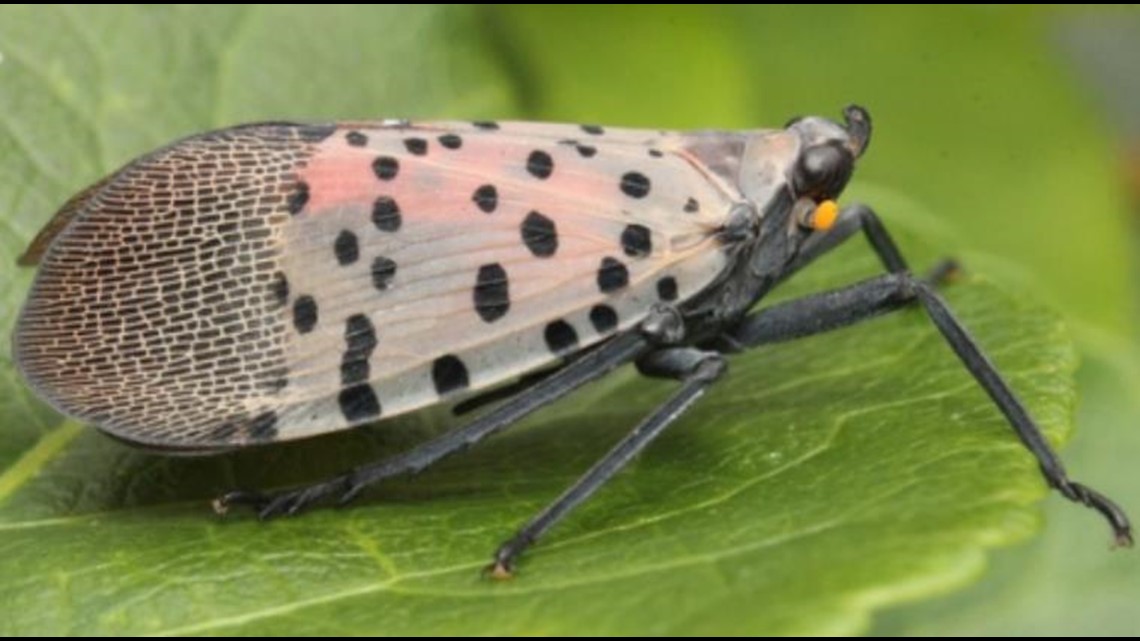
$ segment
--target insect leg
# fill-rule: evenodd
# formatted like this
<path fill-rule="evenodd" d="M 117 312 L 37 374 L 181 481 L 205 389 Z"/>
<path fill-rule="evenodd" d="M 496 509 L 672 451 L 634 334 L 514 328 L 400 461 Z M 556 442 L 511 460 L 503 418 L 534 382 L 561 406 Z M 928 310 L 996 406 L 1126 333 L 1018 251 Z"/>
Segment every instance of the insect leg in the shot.
<path fill-rule="evenodd" d="M 780 276 L 780 280 L 786 279 L 821 256 L 843 243 L 861 230 L 886 270 L 893 273 L 907 271 L 908 266 L 893 240 L 874 211 L 864 204 L 855 204 L 844 207 L 840 212 L 834 225 L 825 232 L 815 234 L 805 242 L 799 253 Z"/>
<path fill-rule="evenodd" d="M 900 283 L 905 274 L 887 274 L 854 285 L 803 297 L 767 307 L 750 315 L 715 340 L 712 344 L 723 353 L 735 353 L 751 347 L 802 337 L 833 330 L 915 303 L 915 295 L 907 293 Z M 923 279 L 934 287 L 939 285 L 958 267 L 954 261 L 947 260 L 940 263 Z"/>
<path fill-rule="evenodd" d="M 638 369 L 649 375 L 679 379 L 684 383 L 659 407 L 639 424 L 563 494 L 522 527 L 517 534 L 500 546 L 494 554 L 494 560 L 488 570 L 495 578 L 506 578 L 512 574 L 515 559 L 543 534 L 599 489 L 650 443 L 689 409 L 726 370 L 726 361 L 720 353 L 686 348 L 668 348 L 650 353 L 638 360 Z"/>
<path fill-rule="evenodd" d="M 262 519 L 295 514 L 312 502 L 330 495 L 340 494 L 340 503 L 348 502 L 367 486 L 386 478 L 420 471 L 450 454 L 463 450 L 490 435 L 509 427 L 534 411 L 559 399 L 576 389 L 635 359 L 648 349 L 648 340 L 639 333 L 630 332 L 614 338 L 537 383 L 533 387 L 467 424 L 427 442 L 407 452 L 375 463 L 362 466 L 327 480 L 307 486 L 270 494 L 242 491 L 231 492 L 216 500 L 215 508 L 221 512 L 234 503 L 252 505 Z"/>
<path fill-rule="evenodd" d="M 1128 518 L 1121 508 L 1105 496 L 1089 487 L 1070 480 L 1059 458 L 1025 408 L 989 359 L 982 351 L 972 336 L 952 313 L 944 300 L 936 291 L 925 283 L 912 279 L 915 293 L 930 317 L 962 362 L 1006 417 L 1023 443 L 1037 459 L 1042 472 L 1051 486 L 1072 501 L 1094 508 L 1108 520 L 1113 530 L 1116 545 L 1132 546 L 1131 527 Z"/>
<path fill-rule="evenodd" d="M 781 341 L 833 330 L 897 309 L 917 299 L 962 363 L 999 408 L 1027 449 L 1034 455 L 1047 482 L 1067 498 L 1095 509 L 1103 515 L 1112 527 L 1117 545 L 1132 544 L 1131 527 L 1123 510 L 1105 496 L 1088 487 L 1069 479 L 1061 461 L 1025 408 L 972 336 L 952 313 L 946 303 L 930 284 L 905 272 L 881 276 L 851 286 L 790 301 L 762 310 L 746 318 L 728 333 L 729 342 L 742 348 Z"/>
<path fill-rule="evenodd" d="M 746 317 L 727 332 L 727 342 L 740 349 L 789 340 L 838 329 L 906 306 L 914 302 L 915 296 L 906 286 L 908 276 L 904 274 L 887 274 L 848 286 L 795 299 L 767 307 Z"/>

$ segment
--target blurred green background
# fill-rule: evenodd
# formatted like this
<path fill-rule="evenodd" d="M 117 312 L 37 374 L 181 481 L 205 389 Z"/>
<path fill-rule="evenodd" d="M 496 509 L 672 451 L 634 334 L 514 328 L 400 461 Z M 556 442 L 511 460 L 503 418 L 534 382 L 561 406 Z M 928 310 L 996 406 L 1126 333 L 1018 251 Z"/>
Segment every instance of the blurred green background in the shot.
<path fill-rule="evenodd" d="M 96 135 L 73 140 L 75 158 L 39 158 L 36 172 L 0 178 L 23 186 L 7 234 L 30 235 L 55 203 L 47 195 L 97 177 L 100 171 L 175 135 L 246 120 L 406 117 L 547 119 L 659 128 L 747 128 L 779 125 L 797 114 L 835 115 L 852 101 L 867 107 L 875 119 L 875 136 L 848 195 L 915 218 L 976 269 L 1051 302 L 1070 321 L 1081 350 L 1079 434 L 1063 454 L 1078 477 L 1140 512 L 1135 462 L 1140 456 L 1140 332 L 1136 332 L 1140 199 L 1137 160 L 1140 156 L 1140 13 L 1134 8 L 1109 9 L 766 7 L 519 7 L 407 9 L 394 14 L 406 28 L 376 32 L 367 21 L 322 20 L 312 8 L 279 8 L 275 20 L 250 20 L 246 8 L 182 8 L 188 28 L 147 7 L 131 9 L 136 20 L 154 11 L 153 40 L 129 43 L 141 63 L 125 70 L 100 51 L 117 43 L 85 42 L 82 11 L 61 22 L 49 13 L 34 38 L 89 51 L 79 73 L 52 60 L 24 60 L 14 33 L 0 24 L 0 82 L 7 64 L 20 64 L 60 89 L 48 98 L 13 83 L 0 84 L 0 121 L 15 113 L 42 113 L 45 119 L 98 119 L 127 133 L 105 140 Z M 887 610 L 876 619 L 875 632 L 897 634 L 1140 634 L 1140 565 L 1134 552 L 1107 553 L 1101 525 L 1056 497 L 1049 498 L 1044 533 L 1028 544 L 993 553 L 991 571 L 978 584 L 949 597 Z M 142 115 L 153 109 L 175 110 L 193 125 L 185 131 L 149 131 Z M 293 96 L 301 103 L 327 105 L 320 113 L 265 113 L 258 105 L 287 105 Z M 32 29 L 38 8 L 0 9 L 0 19 Z M 231 71 L 207 87 L 192 81 L 203 66 Z M 35 155 L 37 130 L 21 130 L 20 148 Z M 314 63 L 287 82 L 291 55 Z M 230 101 L 236 93 L 257 94 L 261 101 Z M 272 59 L 257 54 L 267 49 L 291 54 Z M 254 79 L 252 85 L 232 86 L 233 78 Z M 375 108 L 359 113 L 363 95 Z M 325 46 L 348 39 L 359 47 Z"/>

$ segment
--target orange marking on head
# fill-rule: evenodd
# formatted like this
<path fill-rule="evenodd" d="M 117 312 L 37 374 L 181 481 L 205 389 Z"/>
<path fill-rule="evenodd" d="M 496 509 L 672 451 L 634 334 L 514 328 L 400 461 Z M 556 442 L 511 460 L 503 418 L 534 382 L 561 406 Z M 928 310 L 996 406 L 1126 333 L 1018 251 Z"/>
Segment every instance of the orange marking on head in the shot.
<path fill-rule="evenodd" d="M 835 223 L 838 217 L 839 212 L 839 208 L 837 204 L 834 200 L 825 200 L 818 205 L 811 216 L 811 227 L 816 230 L 821 231 L 825 231 L 831 228 Z"/>

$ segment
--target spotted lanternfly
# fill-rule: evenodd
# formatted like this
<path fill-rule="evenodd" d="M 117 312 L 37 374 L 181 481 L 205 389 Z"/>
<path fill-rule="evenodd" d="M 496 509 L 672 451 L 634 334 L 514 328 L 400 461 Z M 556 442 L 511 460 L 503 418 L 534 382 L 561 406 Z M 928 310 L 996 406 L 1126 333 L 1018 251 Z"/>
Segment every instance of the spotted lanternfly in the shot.
<path fill-rule="evenodd" d="M 634 363 L 643 374 L 681 381 L 671 396 L 565 493 L 495 551 L 492 571 L 506 577 L 519 553 L 600 487 L 683 413 L 724 373 L 730 352 L 839 328 L 914 303 L 922 307 L 1037 460 L 1051 487 L 1106 516 L 1119 544 L 1131 544 L 1130 525 L 1123 511 L 1103 495 L 1068 478 L 1058 458 L 1012 391 L 935 290 L 951 264 L 915 278 L 877 216 L 864 205 L 835 205 L 871 135 L 869 115 L 853 105 L 842 126 L 818 117 L 799 118 L 776 130 L 669 132 L 551 124 L 378 121 L 317 125 L 268 122 L 195 135 L 137 159 L 70 199 L 34 241 L 20 262 L 41 267 L 16 329 L 16 359 L 29 384 L 57 409 L 142 447 L 205 453 L 289 440 L 347 429 L 444 401 L 463 400 L 459 408 L 498 403 L 469 423 L 407 452 L 307 487 L 272 493 L 234 491 L 215 505 L 251 504 L 262 518 L 293 513 L 326 496 L 346 502 L 380 479 L 417 471 L 497 431 L 623 364 Z M 773 287 L 859 231 L 865 235 L 887 273 L 852 286 L 750 311 Z"/>

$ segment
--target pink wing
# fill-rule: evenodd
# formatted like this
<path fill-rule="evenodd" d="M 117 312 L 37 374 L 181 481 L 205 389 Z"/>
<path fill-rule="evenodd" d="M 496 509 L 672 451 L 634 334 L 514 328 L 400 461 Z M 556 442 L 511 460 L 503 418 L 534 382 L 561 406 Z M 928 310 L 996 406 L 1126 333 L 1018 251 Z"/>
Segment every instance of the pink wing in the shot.
<path fill-rule="evenodd" d="M 692 139 L 680 134 L 559 125 L 384 122 L 321 127 L 274 125 L 243 127 L 194 137 L 134 162 L 68 206 L 68 220 L 46 253 L 34 294 L 18 328 L 19 362 L 32 383 L 60 408 L 126 439 L 166 447 L 206 449 L 248 442 L 290 439 L 342 429 L 498 385 L 639 322 L 657 300 L 685 300 L 709 284 L 726 266 L 716 235 L 736 196 L 690 153 Z"/>

